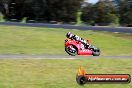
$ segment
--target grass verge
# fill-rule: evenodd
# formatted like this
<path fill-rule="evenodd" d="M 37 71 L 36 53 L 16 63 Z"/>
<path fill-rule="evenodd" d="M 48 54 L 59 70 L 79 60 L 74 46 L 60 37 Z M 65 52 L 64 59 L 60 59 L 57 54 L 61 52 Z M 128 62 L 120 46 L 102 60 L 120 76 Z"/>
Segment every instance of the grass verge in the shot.
<path fill-rule="evenodd" d="M 73 33 L 78 35 L 83 38 L 88 39 L 86 38 L 90 39 L 92 44 L 100 48 L 101 50 L 101 55 L 132 55 L 132 34 L 122 34 L 118 35 L 113 33 L 103 32 L 89 31 L 75 30 L 65 29 L 65 30 L 61 28 L 58 29 L 54 28 L 46 28 L 28 27 L 9 26 L 0 26 L 0 54 L 52 54 L 62 54 L 62 55 L 66 54 L 64 50 L 64 44 L 65 34 L 69 31 L 73 32 Z"/>
<path fill-rule="evenodd" d="M 41 59 L 37 60 L 29 59 L 21 60 L 17 60 L 1 59 L 0 62 L 0 88 L 83 88 L 81 87 L 86 88 L 131 88 L 132 84 L 132 83 L 128 84 L 90 84 L 82 86 L 78 85 L 75 80 L 76 74 L 78 69 L 80 65 L 85 68 L 88 74 L 100 74 L 98 73 L 105 74 L 109 74 L 107 73 L 116 74 L 128 74 L 132 75 L 132 66 L 131 68 L 132 59 L 87 59 L 61 60 L 48 60 Z"/>

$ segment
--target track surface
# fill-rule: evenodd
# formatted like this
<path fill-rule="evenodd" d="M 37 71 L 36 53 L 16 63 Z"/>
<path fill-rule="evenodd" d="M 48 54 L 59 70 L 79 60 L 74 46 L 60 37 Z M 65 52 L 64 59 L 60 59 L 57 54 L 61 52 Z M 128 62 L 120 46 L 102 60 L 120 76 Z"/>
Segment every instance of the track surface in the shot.
<path fill-rule="evenodd" d="M 108 59 L 106 58 L 111 59 L 132 59 L 132 56 L 76 56 L 62 55 L 31 55 L 17 54 L 12 55 L 14 54 L 6 55 L 5 53 L 4 55 L 0 55 L 0 59 L 82 59 L 95 58 L 104 58 Z"/>
<path fill-rule="evenodd" d="M 99 26 L 101 27 L 95 26 L 79 26 L 75 25 L 61 24 L 55 24 L 41 23 L 24 23 L 10 22 L 0 22 L 0 25 L 9 25 L 18 26 L 22 26 L 37 27 L 44 27 L 53 28 L 57 28 L 72 29 L 86 30 L 101 31 L 116 32 L 128 33 L 132 33 L 132 27 L 103 27 Z"/>

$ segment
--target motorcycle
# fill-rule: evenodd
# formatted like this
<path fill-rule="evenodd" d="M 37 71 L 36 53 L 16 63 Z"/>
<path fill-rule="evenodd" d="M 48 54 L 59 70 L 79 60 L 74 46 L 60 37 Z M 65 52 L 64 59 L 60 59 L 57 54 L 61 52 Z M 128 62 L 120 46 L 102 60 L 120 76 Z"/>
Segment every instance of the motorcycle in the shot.
<path fill-rule="evenodd" d="M 84 47 L 84 46 L 81 42 L 69 39 L 66 39 L 65 42 L 65 50 L 68 54 L 72 56 L 81 55 L 88 55 L 99 56 L 100 54 L 100 49 L 95 47 L 96 46 L 91 45 L 89 40 L 87 40 L 87 42 L 90 46 L 88 48 Z"/>

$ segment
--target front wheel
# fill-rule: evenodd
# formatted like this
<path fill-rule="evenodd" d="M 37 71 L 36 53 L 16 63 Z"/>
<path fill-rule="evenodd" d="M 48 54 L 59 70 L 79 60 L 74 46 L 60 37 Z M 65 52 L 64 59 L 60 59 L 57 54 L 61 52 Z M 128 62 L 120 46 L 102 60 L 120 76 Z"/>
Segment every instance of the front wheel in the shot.
<path fill-rule="evenodd" d="M 72 45 L 67 45 L 69 46 L 65 46 L 65 50 L 68 54 L 72 56 L 76 56 L 77 54 L 77 49 Z"/>

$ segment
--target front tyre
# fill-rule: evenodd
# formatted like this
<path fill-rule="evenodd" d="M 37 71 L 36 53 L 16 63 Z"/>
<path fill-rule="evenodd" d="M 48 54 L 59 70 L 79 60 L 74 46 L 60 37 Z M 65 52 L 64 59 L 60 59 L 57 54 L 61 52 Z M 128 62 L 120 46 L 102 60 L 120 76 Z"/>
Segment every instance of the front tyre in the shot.
<path fill-rule="evenodd" d="M 73 45 L 69 45 L 65 47 L 65 51 L 70 55 L 72 56 L 76 56 L 77 54 L 77 50 Z"/>

